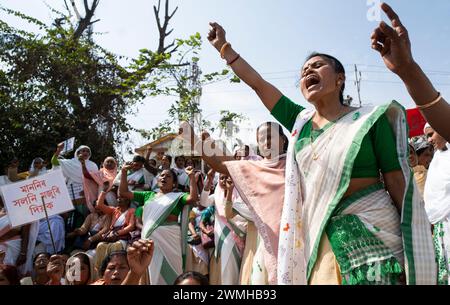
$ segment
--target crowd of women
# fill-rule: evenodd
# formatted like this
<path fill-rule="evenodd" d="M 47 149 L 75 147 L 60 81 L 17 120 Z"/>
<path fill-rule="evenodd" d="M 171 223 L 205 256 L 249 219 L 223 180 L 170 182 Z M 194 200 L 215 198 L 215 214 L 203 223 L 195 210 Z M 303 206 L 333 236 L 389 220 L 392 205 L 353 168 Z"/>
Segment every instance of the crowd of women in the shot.
<path fill-rule="evenodd" d="M 372 48 L 379 52 L 388 69 L 400 77 L 420 110 L 429 122 L 424 129 L 424 136 L 409 139 L 404 108 L 397 102 L 376 106 L 355 108 L 344 104 L 345 70 L 339 60 L 327 54 L 313 53 L 306 60 L 300 72 L 300 87 L 303 97 L 314 106 L 312 111 L 296 104 L 260 76 L 232 47 L 219 23 L 211 23 L 208 39 L 239 78 L 254 89 L 264 105 L 278 122 L 263 122 L 256 130 L 257 155 L 248 146 L 232 155 L 206 132 L 196 135 L 189 124 L 181 123 L 179 136 L 209 167 L 204 173 L 191 159 L 166 155 L 159 160 L 150 158 L 151 149 L 146 156 L 136 156 L 118 170 L 118 161 L 107 156 L 100 169 L 90 159 L 92 152 L 88 146 L 80 146 L 71 160 L 59 156 L 64 147 L 59 144 L 50 164 L 63 172 L 74 208 L 70 213 L 50 217 L 48 221 L 53 235 L 52 243 L 46 219 L 18 228 L 10 227 L 5 209 L 0 213 L 0 283 L 45 284 L 194 284 L 449 284 L 450 264 L 450 150 L 449 105 L 435 89 L 413 58 L 407 31 L 396 14 L 386 3 L 381 6 L 391 21 L 392 27 L 382 22 L 372 35 Z M 27 173 L 17 173 L 17 160 L 9 166 L 5 184 L 45 173 L 44 160 L 36 157 Z M 284 135 L 283 126 L 291 133 Z"/>

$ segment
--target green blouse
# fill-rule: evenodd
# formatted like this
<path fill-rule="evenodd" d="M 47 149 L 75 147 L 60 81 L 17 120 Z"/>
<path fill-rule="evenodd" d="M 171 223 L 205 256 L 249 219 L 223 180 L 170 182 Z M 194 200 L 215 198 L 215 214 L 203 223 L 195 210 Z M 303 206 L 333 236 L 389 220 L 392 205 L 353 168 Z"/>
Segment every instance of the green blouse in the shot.
<path fill-rule="evenodd" d="M 142 218 L 144 206 L 149 203 L 152 202 L 157 193 L 155 192 L 149 191 L 145 191 L 143 192 L 133 192 L 133 201 L 137 202 L 140 206 L 136 209 L 135 214 L 136 217 Z M 173 215 L 179 216 L 181 213 L 184 206 L 187 202 L 187 198 L 189 197 L 189 193 L 185 193 L 180 199 L 176 205 L 173 209 L 170 214 Z"/>
<path fill-rule="evenodd" d="M 375 123 L 363 139 L 361 145 L 360 150 L 355 159 L 351 177 L 358 178 L 379 177 L 379 170 L 384 173 L 401 170 L 397 154 L 395 138 L 394 133 L 384 113 Z M 271 113 L 277 121 L 291 132 L 298 115 L 305 108 L 291 101 L 288 97 L 282 96 L 272 110 Z M 311 140 L 314 141 L 326 130 L 334 124 L 334 122 L 330 122 L 320 129 L 316 130 L 312 128 L 312 122 L 310 119 L 303 127 L 295 146 L 296 153 L 306 146 L 310 144 Z"/>

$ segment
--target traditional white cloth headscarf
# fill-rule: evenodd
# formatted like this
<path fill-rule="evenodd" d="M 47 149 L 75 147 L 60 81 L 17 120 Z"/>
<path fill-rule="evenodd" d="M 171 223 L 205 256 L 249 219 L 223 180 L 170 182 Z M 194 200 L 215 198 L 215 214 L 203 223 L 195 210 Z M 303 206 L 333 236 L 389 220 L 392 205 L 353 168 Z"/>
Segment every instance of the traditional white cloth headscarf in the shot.
<path fill-rule="evenodd" d="M 91 153 L 91 149 L 87 146 L 83 145 L 78 147 L 74 154 L 74 158 L 70 159 L 60 159 L 58 160 L 61 166 L 62 171 L 64 176 L 70 182 L 74 182 L 79 184 L 83 184 L 83 178 L 82 167 L 81 163 L 78 159 L 78 152 L 82 149 L 88 149 L 90 153 L 89 158 L 85 161 L 86 167 L 88 171 L 98 171 L 97 165 L 93 162 L 89 160 Z"/>
<path fill-rule="evenodd" d="M 44 167 L 39 170 L 36 170 L 35 167 L 35 162 L 37 161 L 44 162 L 44 160 L 42 158 L 38 157 L 34 159 L 33 160 L 30 166 L 29 171 L 30 175 L 34 176 L 38 176 L 46 173 L 48 168 Z"/>

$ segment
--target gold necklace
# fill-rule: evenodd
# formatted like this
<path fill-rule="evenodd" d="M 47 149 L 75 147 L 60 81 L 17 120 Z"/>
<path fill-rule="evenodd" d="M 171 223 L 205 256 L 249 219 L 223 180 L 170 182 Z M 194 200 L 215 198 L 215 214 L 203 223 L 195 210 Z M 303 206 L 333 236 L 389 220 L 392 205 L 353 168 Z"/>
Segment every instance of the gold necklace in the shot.
<path fill-rule="evenodd" d="M 311 119 L 310 143 L 310 144 L 312 152 L 312 158 L 315 162 L 316 161 L 319 159 L 319 155 L 320 154 L 316 153 L 315 148 L 313 142 L 313 131 L 314 131 L 312 123 L 313 123 Z M 335 130 L 334 129 L 336 126 L 336 122 L 344 116 L 345 115 L 344 113 L 341 117 L 342 112 L 347 108 L 342 108 L 338 115 L 336 120 L 332 121 L 333 122 L 333 126 L 331 130 Z M 331 141 L 331 137 L 330 137 L 323 151 L 324 152 L 326 151 Z"/>

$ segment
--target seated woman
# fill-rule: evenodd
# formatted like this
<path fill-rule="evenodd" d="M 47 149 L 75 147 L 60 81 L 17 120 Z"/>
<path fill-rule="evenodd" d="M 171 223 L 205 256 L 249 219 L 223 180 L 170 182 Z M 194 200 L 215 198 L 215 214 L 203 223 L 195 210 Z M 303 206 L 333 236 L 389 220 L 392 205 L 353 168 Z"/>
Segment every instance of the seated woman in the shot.
<path fill-rule="evenodd" d="M 33 224 L 28 224 L 21 227 L 12 228 L 9 221 L 6 211 L 3 207 L 2 199 L 0 197 L 0 251 L 5 251 L 4 264 L 16 266 L 18 269 L 19 275 L 23 276 L 28 275 L 31 273 L 33 267 L 32 258 L 34 251 L 38 230 L 38 222 L 34 222 Z"/>
<path fill-rule="evenodd" d="M 118 206 L 113 208 L 104 204 L 108 186 L 105 182 L 104 188 L 98 197 L 97 206 L 104 214 L 111 215 L 111 223 L 108 232 L 104 233 L 102 237 L 101 242 L 97 245 L 95 257 L 95 266 L 98 271 L 104 258 L 111 252 L 121 250 L 125 250 L 129 237 L 129 233 L 135 230 L 135 209 L 130 207 L 130 200 L 125 197 L 119 196 L 118 201 Z"/>
<path fill-rule="evenodd" d="M 37 237 L 37 243 L 34 253 L 45 252 L 52 254 L 60 253 L 65 247 L 65 223 L 63 218 L 59 215 L 53 215 L 48 218 L 54 241 L 56 250 L 53 247 L 52 240 L 51 238 L 47 221 L 45 218 L 39 221 L 39 229 Z"/>
<path fill-rule="evenodd" d="M 33 271 L 31 277 L 26 277 L 21 279 L 21 285 L 46 285 L 50 279 L 47 273 L 47 266 L 49 262 L 50 258 L 50 253 L 43 252 L 38 254 L 34 257 L 33 266 Z"/>
<path fill-rule="evenodd" d="M 76 238 L 73 247 L 75 249 L 80 249 L 86 251 L 91 250 L 96 248 L 98 243 L 102 239 L 103 235 L 109 231 L 112 217 L 111 214 L 105 214 L 98 206 L 96 202 L 93 204 L 95 211 L 87 216 L 83 225 L 67 235 L 67 238 Z"/>
<path fill-rule="evenodd" d="M 82 167 L 83 177 L 83 184 L 90 186 L 85 188 L 86 192 L 85 191 L 86 201 L 91 203 L 95 201 L 103 188 L 104 183 L 108 182 L 110 186 L 107 191 L 106 201 L 110 204 L 116 201 L 116 194 L 112 189 L 114 180 L 117 175 L 117 161 L 112 157 L 108 157 L 104 160 L 102 168 L 97 171 L 89 171 L 86 166 L 86 163 L 84 159 L 80 159 Z"/>
<path fill-rule="evenodd" d="M 29 172 L 28 179 L 31 178 L 38 176 L 47 172 L 47 168 L 44 166 L 44 162 L 45 162 L 42 158 L 38 157 L 33 160 L 31 165 L 29 169 Z"/>
<path fill-rule="evenodd" d="M 66 268 L 65 279 L 67 285 L 89 285 L 95 282 L 96 278 L 96 273 L 94 268 L 93 257 L 85 253 L 80 252 L 72 256 L 68 259 L 66 263 Z"/>
<path fill-rule="evenodd" d="M 198 199 L 196 183 L 194 176 L 194 172 L 192 168 L 187 168 L 186 172 L 190 178 L 190 193 L 172 192 L 177 185 L 176 174 L 170 170 L 163 170 L 158 178 L 158 186 L 160 191 L 157 193 L 149 191 L 145 192 L 130 192 L 126 180 L 127 171 L 130 169 L 130 165 L 126 165 L 122 168 L 121 175 L 122 176 L 119 191 L 119 197 L 123 197 L 138 202 L 143 206 L 143 229 L 141 235 L 142 239 L 153 239 L 155 246 L 154 257 L 149 267 L 149 280 L 151 284 L 171 284 L 179 274 L 183 273 L 183 260 L 187 246 L 184 241 L 182 246 L 182 238 L 185 239 L 187 228 L 188 205 L 195 203 Z M 178 221 L 180 214 L 182 214 L 182 222 L 181 231 Z"/>

